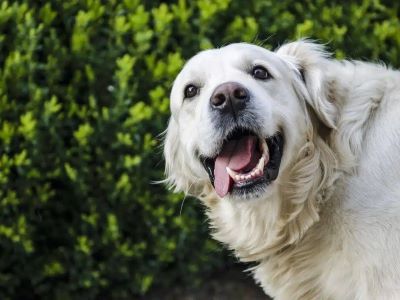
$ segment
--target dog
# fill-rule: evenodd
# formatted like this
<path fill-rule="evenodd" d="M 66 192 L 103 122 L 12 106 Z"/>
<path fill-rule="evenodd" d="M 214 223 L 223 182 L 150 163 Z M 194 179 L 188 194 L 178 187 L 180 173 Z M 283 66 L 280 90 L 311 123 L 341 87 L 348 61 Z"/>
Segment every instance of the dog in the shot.
<path fill-rule="evenodd" d="M 324 46 L 309 40 L 300 40 L 282 45 L 274 52 L 252 44 L 239 43 L 200 52 L 189 60 L 175 79 L 170 96 L 171 117 L 166 132 L 164 147 L 166 166 L 166 182 L 175 190 L 198 197 L 205 206 L 214 238 L 232 250 L 241 261 L 254 263 L 251 272 L 256 282 L 261 285 L 266 294 L 278 299 L 400 299 L 400 72 L 381 64 L 333 59 Z"/>

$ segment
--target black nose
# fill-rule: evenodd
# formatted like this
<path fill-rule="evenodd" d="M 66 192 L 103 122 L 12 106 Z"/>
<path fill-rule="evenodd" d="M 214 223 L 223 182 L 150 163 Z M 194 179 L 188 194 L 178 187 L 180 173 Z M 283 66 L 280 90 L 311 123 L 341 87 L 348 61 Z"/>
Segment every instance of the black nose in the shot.
<path fill-rule="evenodd" d="M 236 115 L 237 112 L 245 108 L 246 104 L 249 99 L 249 95 L 248 90 L 238 83 L 234 82 L 227 82 L 218 86 L 214 91 L 211 97 L 210 102 L 211 107 L 215 110 L 217 110 L 223 113 L 232 113 Z"/>

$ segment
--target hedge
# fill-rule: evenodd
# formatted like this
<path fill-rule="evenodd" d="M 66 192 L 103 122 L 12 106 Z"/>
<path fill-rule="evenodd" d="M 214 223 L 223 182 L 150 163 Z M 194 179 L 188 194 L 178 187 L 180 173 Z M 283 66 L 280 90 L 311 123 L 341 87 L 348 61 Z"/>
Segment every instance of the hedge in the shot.
<path fill-rule="evenodd" d="M 253 42 L 272 48 L 287 40 L 307 36 L 326 43 L 337 58 L 349 57 L 384 61 L 394 66 L 400 66 L 400 38 L 399 3 L 370 0 L 353 2 L 320 0 L 298 2 L 288 1 L 201 0 L 193 1 L 86 0 L 52 1 L 27 0 L 3 1 L 0 7 L 0 299 L 127 299 L 146 294 L 151 288 L 179 283 L 192 284 L 204 278 L 206 273 L 223 266 L 229 261 L 219 245 L 210 240 L 201 205 L 193 199 L 187 199 L 182 206 L 183 195 L 171 194 L 164 186 L 151 183 L 163 178 L 162 143 L 160 134 L 165 128 L 169 112 L 168 94 L 174 78 L 187 59 L 199 50 L 239 41 Z"/>

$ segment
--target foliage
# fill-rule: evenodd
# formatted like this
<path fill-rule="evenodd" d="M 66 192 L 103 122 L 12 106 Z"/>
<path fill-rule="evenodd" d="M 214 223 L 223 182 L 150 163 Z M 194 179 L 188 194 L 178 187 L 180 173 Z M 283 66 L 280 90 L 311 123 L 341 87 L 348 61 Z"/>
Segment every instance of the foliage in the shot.
<path fill-rule="evenodd" d="M 297 2 L 285 0 L 280 1 L 208 0 L 186 1 L 93 0 L 47 1 L 27 0 L 3 1 L 0 6 L 0 299 L 130 299 L 134 296 L 146 293 L 153 285 L 167 285 L 177 281 L 193 283 L 206 272 L 225 263 L 225 258 L 216 244 L 209 239 L 204 218 L 196 201 L 188 198 L 180 214 L 182 195 L 174 195 L 152 182 L 163 178 L 163 166 L 159 133 L 165 128 L 169 109 L 168 95 L 172 82 L 185 60 L 200 50 L 236 41 L 261 42 L 267 47 L 277 46 L 284 41 L 306 36 L 325 42 L 339 59 L 345 56 L 385 61 L 400 66 L 399 4 L 373 0 L 350 2 L 320 0 Z"/>

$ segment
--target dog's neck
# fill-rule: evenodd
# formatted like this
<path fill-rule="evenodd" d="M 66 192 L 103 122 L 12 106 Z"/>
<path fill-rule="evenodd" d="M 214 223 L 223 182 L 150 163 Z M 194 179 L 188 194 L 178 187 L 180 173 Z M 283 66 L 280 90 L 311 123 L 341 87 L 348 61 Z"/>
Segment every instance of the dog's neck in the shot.
<path fill-rule="evenodd" d="M 211 185 L 207 186 L 202 199 L 209 209 L 207 212 L 213 229 L 213 237 L 229 247 L 241 261 L 259 263 L 253 270 L 255 278 L 261 283 L 266 292 L 271 293 L 269 285 L 276 291 L 280 285 L 288 286 L 286 274 L 294 272 L 298 265 L 299 270 L 307 269 L 306 265 L 312 263 L 316 248 L 324 246 L 325 240 L 320 234 L 327 231 L 316 228 L 324 225 L 320 221 L 321 214 L 332 205 L 330 196 L 335 188 L 340 173 L 339 160 L 332 148 L 331 137 L 328 132 L 323 139 L 315 126 L 308 134 L 307 142 L 297 150 L 298 155 L 291 165 L 280 176 L 271 188 L 271 196 L 266 199 L 250 199 L 246 201 L 232 201 L 232 199 L 219 199 L 213 190 Z M 294 286 L 285 290 L 314 292 L 306 283 L 303 287 Z M 294 282 L 313 282 L 315 278 L 304 278 Z M 265 276 L 266 272 L 272 276 L 267 281 L 261 274 Z M 323 222 L 329 222 L 328 218 L 324 218 Z M 299 271 L 300 276 L 307 276 Z M 316 274 L 315 271 L 308 274 Z"/>
<path fill-rule="evenodd" d="M 252 269 L 255 278 L 271 296 L 285 286 L 285 291 L 290 291 L 294 293 L 313 293 L 318 294 L 308 283 L 315 282 L 315 278 L 305 278 L 310 275 L 315 276 L 316 272 L 305 273 L 301 271 L 312 267 L 317 247 L 323 247 L 326 240 L 320 234 L 327 231 L 316 228 L 323 225 L 330 220 L 326 218 L 323 220 L 324 224 L 320 223 L 320 214 L 331 206 L 330 197 L 331 190 L 335 188 L 335 174 L 334 170 L 323 169 L 335 164 L 328 160 L 335 159 L 328 150 L 317 153 L 325 145 L 314 147 L 311 144 L 324 142 L 320 140 L 312 143 L 300 151 L 301 160 L 292 167 L 293 173 L 283 175 L 275 187 L 278 191 L 273 198 L 265 199 L 256 199 L 245 201 L 231 201 L 227 199 L 218 199 L 210 185 L 204 194 L 209 196 L 202 199 L 210 209 L 207 211 L 213 231 L 213 237 L 229 247 L 241 261 L 259 263 Z M 290 276 L 300 276 L 299 280 L 287 280 L 287 274 L 293 274 Z M 299 173 L 308 171 L 314 175 L 299 176 Z M 302 282 L 304 286 L 296 286 L 295 282 Z M 311 182 L 303 181 L 311 178 L 316 181 Z M 271 274 L 271 278 L 265 278 L 265 274 Z M 321 189 L 321 184 L 327 187 Z M 322 164 L 321 160 L 326 160 Z"/>

